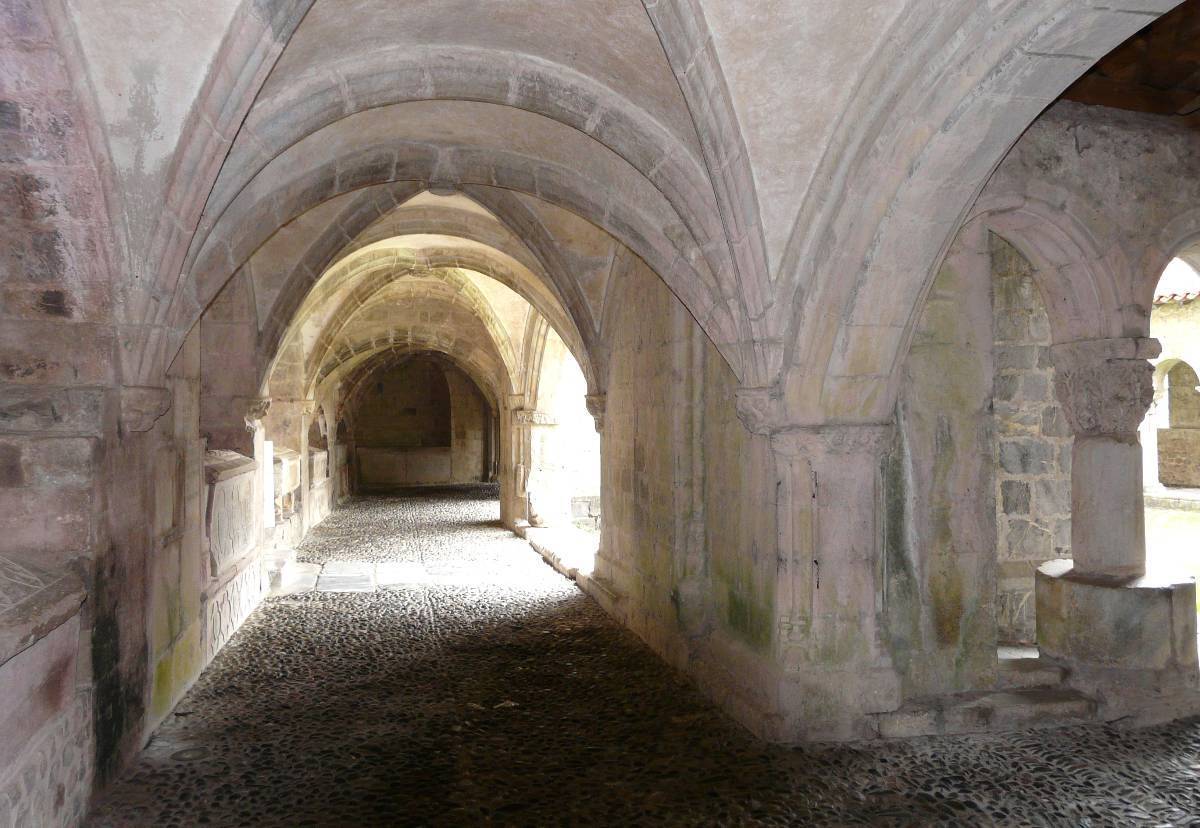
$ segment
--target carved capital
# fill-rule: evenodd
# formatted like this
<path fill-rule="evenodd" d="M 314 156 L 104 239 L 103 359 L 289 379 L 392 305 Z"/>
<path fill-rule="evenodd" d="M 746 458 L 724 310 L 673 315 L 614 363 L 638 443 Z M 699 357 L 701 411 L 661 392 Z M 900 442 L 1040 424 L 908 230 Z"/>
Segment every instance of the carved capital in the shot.
<path fill-rule="evenodd" d="M 780 427 L 780 407 L 778 399 L 772 396 L 772 389 L 768 387 L 746 387 L 737 389 L 735 393 L 736 412 L 746 429 L 752 433 L 767 436 Z"/>
<path fill-rule="evenodd" d="M 892 445 L 894 433 L 893 425 L 865 424 L 836 424 L 808 427 L 796 427 L 784 429 L 771 434 L 771 446 L 776 453 L 785 456 L 850 455 L 868 455 L 872 457 L 882 456 Z"/>
<path fill-rule="evenodd" d="M 1153 367 L 1148 360 L 1158 355 L 1161 347 L 1156 339 L 1118 338 L 1072 342 L 1052 346 L 1050 353 L 1055 372 L 1054 382 L 1056 394 L 1068 423 L 1076 436 L 1130 435 L 1135 433 L 1153 401 Z"/>
<path fill-rule="evenodd" d="M 150 430 L 158 419 L 166 413 L 172 402 L 170 391 L 165 388 L 138 386 L 123 386 L 120 391 L 120 422 L 122 430 L 126 432 L 144 432 Z"/>
<path fill-rule="evenodd" d="M 588 412 L 593 418 L 595 422 L 595 428 L 598 433 L 603 431 L 605 413 L 607 399 L 606 394 L 589 394 L 585 396 L 585 405 Z"/>
<path fill-rule="evenodd" d="M 550 413 L 533 409 L 518 409 L 513 412 L 514 421 L 522 425 L 531 425 L 549 426 L 558 425 L 558 420 Z"/>
<path fill-rule="evenodd" d="M 256 428 L 255 423 L 265 417 L 271 405 L 271 397 L 240 397 L 235 400 L 242 410 L 247 429 L 252 431 Z"/>
<path fill-rule="evenodd" d="M 306 400 L 302 402 L 301 410 L 304 417 L 311 418 L 316 410 L 316 404 L 315 400 Z"/>

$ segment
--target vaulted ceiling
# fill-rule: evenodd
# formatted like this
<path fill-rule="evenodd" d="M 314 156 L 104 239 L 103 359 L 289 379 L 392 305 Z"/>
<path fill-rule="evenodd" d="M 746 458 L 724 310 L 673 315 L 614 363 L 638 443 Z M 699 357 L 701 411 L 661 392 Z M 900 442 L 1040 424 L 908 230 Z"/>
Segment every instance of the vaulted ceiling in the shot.
<path fill-rule="evenodd" d="M 354 244 L 376 245 L 393 232 L 453 241 L 456 250 L 495 250 L 505 272 L 533 274 L 526 298 L 554 299 L 543 311 L 583 362 L 603 366 L 606 275 L 637 261 L 659 275 L 705 330 L 746 392 L 786 412 L 787 421 L 876 421 L 892 408 L 898 364 L 935 266 L 988 175 L 1031 121 L 1108 52 L 1177 5 L 1179 0 L 1049 0 L 1039 3 L 962 0 L 656 0 L 445 0 L 220 0 L 189 4 L 158 0 L 53 0 L 79 50 L 78 69 L 99 128 L 107 203 L 130 280 L 120 305 L 125 382 L 148 384 L 168 365 L 194 323 L 236 273 L 252 277 L 263 346 L 276 343 L 314 285 Z M 1179 29 L 1144 48 L 1171 56 L 1151 66 L 1117 60 L 1100 73 L 1161 92 L 1171 106 L 1184 107 L 1194 46 Z M 424 191 L 461 196 L 489 212 L 494 221 L 426 201 L 404 218 L 382 218 Z M 446 230 L 467 222 L 464 238 Z M 588 381 L 604 385 L 599 366 Z"/>

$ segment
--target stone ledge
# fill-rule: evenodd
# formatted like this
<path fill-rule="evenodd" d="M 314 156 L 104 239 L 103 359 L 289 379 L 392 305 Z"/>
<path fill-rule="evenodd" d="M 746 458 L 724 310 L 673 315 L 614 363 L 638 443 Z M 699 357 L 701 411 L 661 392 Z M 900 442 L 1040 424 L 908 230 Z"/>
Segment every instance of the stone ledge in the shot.
<path fill-rule="evenodd" d="M 1095 667 L 1195 673 L 1197 667 L 1195 579 L 1155 570 L 1141 577 L 1110 581 L 1077 574 L 1070 560 L 1058 559 L 1043 564 L 1036 573 L 1036 610 L 1039 650 L 1073 669 L 1080 664 Z"/>
<path fill-rule="evenodd" d="M 0 666 L 61 625 L 65 621 L 77 613 L 86 595 L 82 581 L 71 572 L 64 570 L 51 571 L 27 562 L 0 555 Z"/>

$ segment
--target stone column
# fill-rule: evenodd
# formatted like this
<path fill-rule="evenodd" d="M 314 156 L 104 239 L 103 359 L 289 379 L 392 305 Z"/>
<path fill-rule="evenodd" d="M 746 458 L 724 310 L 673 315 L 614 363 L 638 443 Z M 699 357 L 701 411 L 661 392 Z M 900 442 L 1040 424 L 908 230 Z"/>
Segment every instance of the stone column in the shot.
<path fill-rule="evenodd" d="M 1137 577 L 1145 572 L 1146 558 L 1142 482 L 1142 454 L 1137 431 L 1153 399 L 1153 366 L 1147 361 L 1159 354 L 1159 343 L 1152 339 L 1122 338 L 1073 342 L 1052 346 L 1051 357 L 1055 370 L 1055 390 L 1074 437 L 1071 472 L 1072 486 L 1072 553 L 1076 574 L 1113 578 Z"/>

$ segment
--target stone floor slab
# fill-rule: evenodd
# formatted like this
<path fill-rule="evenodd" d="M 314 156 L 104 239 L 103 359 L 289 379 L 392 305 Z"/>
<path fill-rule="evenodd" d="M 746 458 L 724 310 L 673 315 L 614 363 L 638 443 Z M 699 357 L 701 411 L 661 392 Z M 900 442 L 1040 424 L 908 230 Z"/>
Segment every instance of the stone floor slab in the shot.
<path fill-rule="evenodd" d="M 270 592 L 273 597 L 280 597 L 313 591 L 316 587 L 321 570 L 321 564 L 291 562 L 282 570 L 280 584 Z"/>

